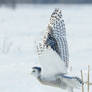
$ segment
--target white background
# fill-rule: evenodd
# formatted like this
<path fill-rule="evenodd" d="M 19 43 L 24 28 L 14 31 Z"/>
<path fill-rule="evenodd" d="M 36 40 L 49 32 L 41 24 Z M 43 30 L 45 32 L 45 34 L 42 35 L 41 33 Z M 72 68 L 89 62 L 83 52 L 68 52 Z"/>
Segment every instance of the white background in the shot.
<path fill-rule="evenodd" d="M 51 14 L 55 7 L 56 8 L 60 8 L 62 11 L 65 22 L 69 47 L 70 59 L 70 66 L 72 66 L 72 73 L 75 75 L 80 77 L 80 70 L 83 69 L 84 73 L 85 82 L 87 78 L 87 66 L 90 65 L 90 74 L 91 74 L 92 66 L 92 5 L 28 5 L 30 6 L 24 5 L 20 6 L 20 5 L 14 10 L 5 7 L 1 7 L 0 10 L 0 92 L 52 92 L 50 91 L 57 92 L 65 92 L 67 91 L 57 88 L 56 88 L 45 86 L 41 84 L 32 76 L 30 74 L 32 66 L 33 66 L 38 63 L 38 60 L 37 55 L 35 49 L 35 41 L 37 42 L 41 37 L 48 24 L 49 19 Z M 75 92 L 81 92 L 81 89 L 76 90 L 75 88 Z M 86 92 L 86 85 L 85 87 L 85 92 Z M 91 75 L 90 76 L 90 77 L 92 81 Z M 92 91 L 90 88 L 90 92 Z"/>

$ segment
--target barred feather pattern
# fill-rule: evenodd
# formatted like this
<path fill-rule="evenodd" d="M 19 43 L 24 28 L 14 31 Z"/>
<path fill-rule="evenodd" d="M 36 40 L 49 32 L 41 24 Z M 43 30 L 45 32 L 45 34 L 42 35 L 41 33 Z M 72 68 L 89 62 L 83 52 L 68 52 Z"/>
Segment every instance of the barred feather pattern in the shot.
<path fill-rule="evenodd" d="M 66 31 L 64 21 L 62 17 L 62 13 L 61 10 L 57 9 L 55 9 L 51 16 L 48 26 L 47 34 L 44 36 L 45 45 L 48 47 L 49 45 L 54 51 L 58 52 L 57 53 L 64 62 L 65 62 L 66 66 L 67 67 L 68 67 L 69 55 L 67 42 L 66 37 Z"/>

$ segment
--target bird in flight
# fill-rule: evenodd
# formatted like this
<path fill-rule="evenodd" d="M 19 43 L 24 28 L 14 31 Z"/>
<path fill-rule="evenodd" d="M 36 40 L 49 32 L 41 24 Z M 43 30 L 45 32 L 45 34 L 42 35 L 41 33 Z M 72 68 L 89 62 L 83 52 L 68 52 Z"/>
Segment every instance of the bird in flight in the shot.
<path fill-rule="evenodd" d="M 42 41 L 38 44 L 37 49 L 38 56 L 39 60 L 39 63 L 41 67 L 37 66 L 34 66 L 32 69 L 32 75 L 34 75 L 39 81 L 41 83 L 45 85 L 56 87 L 62 88 L 63 89 L 67 89 L 68 91 L 69 92 L 73 92 L 74 87 L 75 88 L 79 88 L 83 83 L 80 78 L 75 76 L 71 76 L 67 75 L 68 71 L 69 63 L 69 57 L 68 46 L 66 36 L 66 31 L 64 21 L 62 15 L 62 11 L 59 9 L 55 9 L 51 15 L 50 20 L 47 27 L 45 34 L 43 37 Z"/>

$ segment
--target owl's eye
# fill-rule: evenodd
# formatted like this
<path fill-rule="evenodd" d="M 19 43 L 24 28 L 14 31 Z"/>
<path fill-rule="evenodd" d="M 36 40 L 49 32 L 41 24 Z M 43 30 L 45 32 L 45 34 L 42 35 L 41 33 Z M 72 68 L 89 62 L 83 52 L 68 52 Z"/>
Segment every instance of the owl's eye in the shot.
<path fill-rule="evenodd" d="M 31 71 L 34 72 L 35 72 L 35 70 Z"/>

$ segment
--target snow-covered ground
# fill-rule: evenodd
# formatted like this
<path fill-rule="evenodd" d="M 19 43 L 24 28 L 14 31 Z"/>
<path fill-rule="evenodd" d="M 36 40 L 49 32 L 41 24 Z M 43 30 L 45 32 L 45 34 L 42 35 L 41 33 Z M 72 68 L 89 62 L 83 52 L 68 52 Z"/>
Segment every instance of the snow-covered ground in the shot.
<path fill-rule="evenodd" d="M 8 8 L 2 7 L 0 9 L 0 92 L 52 92 L 50 91 L 57 92 L 67 92 L 58 88 L 55 88 L 42 85 L 32 76 L 30 74 L 32 66 L 33 66 L 38 63 L 38 59 L 36 55 L 35 46 L 35 41 L 37 42 L 48 24 L 49 18 L 54 8 L 60 8 L 62 11 L 66 26 L 67 36 L 69 46 L 70 60 L 71 61 L 70 66 L 72 66 L 72 71 L 75 75 L 80 76 L 80 70 L 83 69 L 84 71 L 85 81 L 87 78 L 87 66 L 90 65 L 90 79 L 92 74 L 91 72 L 92 68 L 91 66 L 92 64 L 92 9 L 92 5 L 28 5 L 30 6 L 25 5 L 23 6 L 18 6 L 17 9 L 13 10 Z M 76 92 L 81 92 L 81 89 L 77 90 L 74 91 Z M 90 88 L 90 92 L 92 91 Z M 86 88 L 85 91 L 86 92 Z"/>

